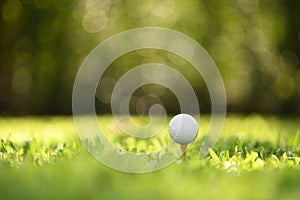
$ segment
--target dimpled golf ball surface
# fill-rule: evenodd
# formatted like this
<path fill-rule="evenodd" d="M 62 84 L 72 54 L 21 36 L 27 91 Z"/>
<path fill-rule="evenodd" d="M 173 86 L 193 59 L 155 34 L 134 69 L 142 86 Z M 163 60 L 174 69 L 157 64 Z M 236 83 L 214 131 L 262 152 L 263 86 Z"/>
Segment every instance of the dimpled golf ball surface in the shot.
<path fill-rule="evenodd" d="M 169 126 L 168 128 L 170 137 L 177 143 L 182 144 L 188 144 L 194 141 L 196 138 L 198 134 L 198 124 L 194 117 L 190 116 L 192 115 L 184 114 L 179 114 L 172 118 L 169 124 Z"/>

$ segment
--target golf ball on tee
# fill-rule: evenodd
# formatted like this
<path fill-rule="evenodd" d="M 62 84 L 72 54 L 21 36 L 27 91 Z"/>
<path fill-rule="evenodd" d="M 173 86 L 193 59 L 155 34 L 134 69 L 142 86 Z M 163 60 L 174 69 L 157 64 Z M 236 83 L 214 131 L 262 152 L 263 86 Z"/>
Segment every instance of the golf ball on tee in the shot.
<path fill-rule="evenodd" d="M 198 124 L 194 117 L 190 116 L 192 115 L 184 114 L 179 114 L 172 118 L 169 124 L 168 131 L 169 129 L 169 134 L 172 139 L 173 140 L 177 143 L 182 144 L 188 144 L 194 141 L 196 138 L 198 134 Z"/>

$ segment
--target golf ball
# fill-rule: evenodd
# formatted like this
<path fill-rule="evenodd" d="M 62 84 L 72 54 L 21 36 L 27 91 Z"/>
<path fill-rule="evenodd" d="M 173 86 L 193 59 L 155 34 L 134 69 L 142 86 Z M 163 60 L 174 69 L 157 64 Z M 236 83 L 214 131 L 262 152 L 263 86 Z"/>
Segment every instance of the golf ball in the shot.
<path fill-rule="evenodd" d="M 196 138 L 198 134 L 198 124 L 194 117 L 190 116 L 192 115 L 184 114 L 179 114 L 172 118 L 169 124 L 168 131 L 169 129 L 169 134 L 172 139 L 173 140 L 177 143 L 182 144 L 188 144 L 194 141 Z"/>

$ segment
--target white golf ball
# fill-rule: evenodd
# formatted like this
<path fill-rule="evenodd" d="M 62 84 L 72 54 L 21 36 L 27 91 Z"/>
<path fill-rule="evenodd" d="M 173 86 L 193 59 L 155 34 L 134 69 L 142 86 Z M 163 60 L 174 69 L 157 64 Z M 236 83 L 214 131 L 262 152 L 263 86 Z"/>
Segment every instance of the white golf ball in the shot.
<path fill-rule="evenodd" d="M 172 118 L 169 124 L 169 126 L 168 128 L 170 137 L 177 143 L 182 144 L 188 144 L 194 141 L 196 138 L 198 134 L 198 124 L 194 117 L 190 116 L 192 115 L 184 114 L 179 114 Z"/>

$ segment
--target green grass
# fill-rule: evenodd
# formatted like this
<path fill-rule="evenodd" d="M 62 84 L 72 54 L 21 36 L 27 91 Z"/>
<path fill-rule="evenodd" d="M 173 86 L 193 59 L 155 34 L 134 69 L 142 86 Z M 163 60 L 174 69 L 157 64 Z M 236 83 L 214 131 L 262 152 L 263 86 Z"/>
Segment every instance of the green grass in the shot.
<path fill-rule="evenodd" d="M 0 199 L 292 199 L 300 199 L 300 118 L 286 118 L 271 116 L 252 115 L 248 116 L 239 116 L 231 115 L 226 118 L 226 122 L 220 139 L 205 158 L 198 159 L 201 142 L 209 124 L 208 116 L 201 116 L 199 137 L 189 148 L 187 153 L 188 159 L 183 162 L 179 160 L 168 167 L 158 171 L 145 174 L 128 174 L 116 171 L 101 164 L 84 149 L 79 140 L 71 117 L 24 117 L 16 118 L 0 117 Z M 165 128 L 158 136 L 145 140 L 141 140 L 125 137 L 113 122 L 111 116 L 102 116 L 98 118 L 104 123 L 107 136 L 114 144 L 129 151 L 138 152 L 144 152 L 156 150 L 161 148 L 170 141 Z M 144 122 L 144 119 L 138 118 L 136 120 Z"/>

